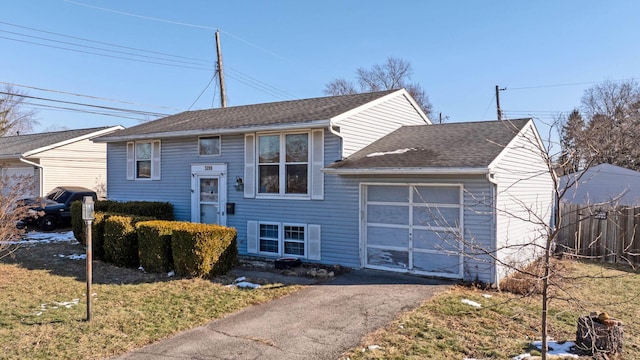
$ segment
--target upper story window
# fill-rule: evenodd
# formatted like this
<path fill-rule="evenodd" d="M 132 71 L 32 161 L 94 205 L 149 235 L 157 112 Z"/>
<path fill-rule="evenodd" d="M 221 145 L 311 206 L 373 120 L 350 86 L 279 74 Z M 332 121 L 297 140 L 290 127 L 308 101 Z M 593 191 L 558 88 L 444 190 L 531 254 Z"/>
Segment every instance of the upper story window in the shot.
<path fill-rule="evenodd" d="M 246 133 L 244 141 L 244 198 L 283 198 L 313 200 L 324 200 L 324 175 L 322 171 L 324 164 L 324 129 L 310 129 L 284 132 L 257 133 Z"/>
<path fill-rule="evenodd" d="M 258 135 L 258 194 L 291 194 L 308 195 L 309 171 L 309 133 L 280 133 L 278 134 L 272 134 Z"/>
<path fill-rule="evenodd" d="M 127 142 L 127 179 L 130 180 L 138 179 L 147 180 L 160 180 L 160 140 L 153 140 L 151 141 L 147 141 Z"/>
<path fill-rule="evenodd" d="M 141 179 L 151 179 L 151 142 L 141 142 L 135 144 L 135 169 L 136 178 Z"/>
<path fill-rule="evenodd" d="M 198 142 L 199 152 L 199 156 L 216 156 L 221 154 L 221 140 L 220 136 L 208 136 L 206 137 L 200 137 Z"/>

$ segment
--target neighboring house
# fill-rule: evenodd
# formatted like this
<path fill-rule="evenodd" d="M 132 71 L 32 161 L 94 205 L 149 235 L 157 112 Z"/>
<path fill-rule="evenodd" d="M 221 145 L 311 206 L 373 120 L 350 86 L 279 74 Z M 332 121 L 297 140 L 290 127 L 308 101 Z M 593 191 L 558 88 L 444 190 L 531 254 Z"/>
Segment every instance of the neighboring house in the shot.
<path fill-rule="evenodd" d="M 31 191 L 23 194 L 23 196 L 43 196 L 57 186 L 82 186 L 94 190 L 103 196 L 106 183 L 106 144 L 94 143 L 90 139 L 107 134 L 124 128 L 120 126 L 94 128 L 60 131 L 23 135 L 0 137 L 0 163 L 1 175 L 10 181 L 8 186 L 12 186 L 12 182 L 27 179 L 33 180 L 34 186 Z"/>
<path fill-rule="evenodd" d="M 599 164 L 580 172 L 563 176 L 559 178 L 559 187 L 561 190 L 569 186 L 569 188 L 559 201 L 569 204 L 590 205 L 604 204 L 611 205 L 640 206 L 640 172 L 625 168 L 609 164 Z"/>
<path fill-rule="evenodd" d="M 469 258 L 461 255 L 478 249 L 465 247 L 450 235 L 462 236 L 470 245 L 479 244 L 508 262 L 518 258 L 500 245 L 525 242 L 539 227 L 502 216 L 496 209 L 507 208 L 512 214 L 523 215 L 512 204 L 530 204 L 541 218 L 547 216 L 551 193 L 550 176 L 536 156 L 526 151 L 532 144 L 539 145 L 539 139 L 532 121 L 495 122 L 433 125 L 405 89 L 186 112 L 126 129 L 95 139 L 107 143 L 108 194 L 111 200 L 154 200 L 172 202 L 178 220 L 214 223 L 235 227 L 238 231 L 239 253 L 270 257 L 297 257 L 313 262 L 380 269 L 497 283 L 505 272 L 491 257 Z M 437 211 L 440 220 L 434 220 L 432 209 Z"/>

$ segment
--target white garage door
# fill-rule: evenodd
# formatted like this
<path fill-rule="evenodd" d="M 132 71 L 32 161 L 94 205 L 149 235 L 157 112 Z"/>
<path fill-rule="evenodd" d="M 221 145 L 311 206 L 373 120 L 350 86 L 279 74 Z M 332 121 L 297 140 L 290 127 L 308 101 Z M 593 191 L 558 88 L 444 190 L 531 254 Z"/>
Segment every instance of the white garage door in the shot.
<path fill-rule="evenodd" d="M 462 187 L 458 185 L 375 185 L 371 184 L 363 186 L 364 213 L 363 224 L 363 258 L 364 266 L 370 268 L 455 278 L 462 278 L 462 244 L 459 239 L 463 232 L 462 201 Z"/>
<path fill-rule="evenodd" d="M 35 187 L 33 186 L 34 176 L 34 168 L 30 167 L 23 168 L 6 168 L 2 169 L 2 176 L 7 182 L 7 189 L 4 190 L 6 195 L 8 189 L 20 186 L 21 185 L 22 194 L 18 194 L 18 197 L 31 197 L 36 196 L 35 191 Z"/>

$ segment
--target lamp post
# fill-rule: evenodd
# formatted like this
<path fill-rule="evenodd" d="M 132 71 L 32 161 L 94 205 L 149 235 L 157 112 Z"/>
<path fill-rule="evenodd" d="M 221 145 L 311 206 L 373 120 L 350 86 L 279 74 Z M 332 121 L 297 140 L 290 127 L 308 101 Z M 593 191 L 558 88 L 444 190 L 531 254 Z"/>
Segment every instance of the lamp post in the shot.
<path fill-rule="evenodd" d="M 87 321 L 91 321 L 91 303 L 92 291 L 91 287 L 92 283 L 92 227 L 91 225 L 94 218 L 94 200 L 92 196 L 86 196 L 83 198 L 82 209 L 82 217 L 86 225 L 86 277 L 87 315 Z"/>

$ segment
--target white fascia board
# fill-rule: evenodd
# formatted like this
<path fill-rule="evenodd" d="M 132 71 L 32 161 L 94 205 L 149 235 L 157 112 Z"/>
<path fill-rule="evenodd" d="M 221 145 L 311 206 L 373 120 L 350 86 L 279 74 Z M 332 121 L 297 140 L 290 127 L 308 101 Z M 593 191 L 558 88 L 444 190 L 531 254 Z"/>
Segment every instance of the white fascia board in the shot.
<path fill-rule="evenodd" d="M 426 115 L 417 104 L 410 94 L 404 89 L 400 89 L 374 100 L 341 114 L 331 119 L 333 124 L 339 125 L 339 122 L 367 109 L 371 108 L 398 96 L 404 96 L 412 105 L 419 114 L 424 120 L 426 124 L 431 124 L 431 122 Z"/>
<path fill-rule="evenodd" d="M 323 128 L 327 127 L 332 123 L 329 119 L 297 123 L 289 123 L 270 125 L 251 126 L 230 128 L 217 128 L 193 130 L 184 131 L 166 132 L 151 133 L 135 135 L 115 136 L 108 136 L 95 139 L 94 142 L 114 142 L 129 141 L 151 139 L 160 139 L 186 137 L 196 136 L 213 135 L 240 134 L 258 132 L 281 131 L 306 129 L 317 128 Z"/>
<path fill-rule="evenodd" d="M 115 131 L 124 129 L 124 127 L 119 125 L 107 128 L 80 136 L 64 141 L 46 146 L 28 151 L 20 155 L 25 158 L 46 151 L 60 147 L 66 145 L 80 141 L 104 135 Z"/>
<path fill-rule="evenodd" d="M 326 168 L 322 169 L 323 172 L 328 174 L 349 175 L 428 175 L 434 174 L 437 175 L 485 175 L 489 173 L 489 168 L 485 167 L 473 168 L 461 168 L 439 167 L 426 167 L 424 168 L 373 168 L 351 169 L 338 169 Z"/>

